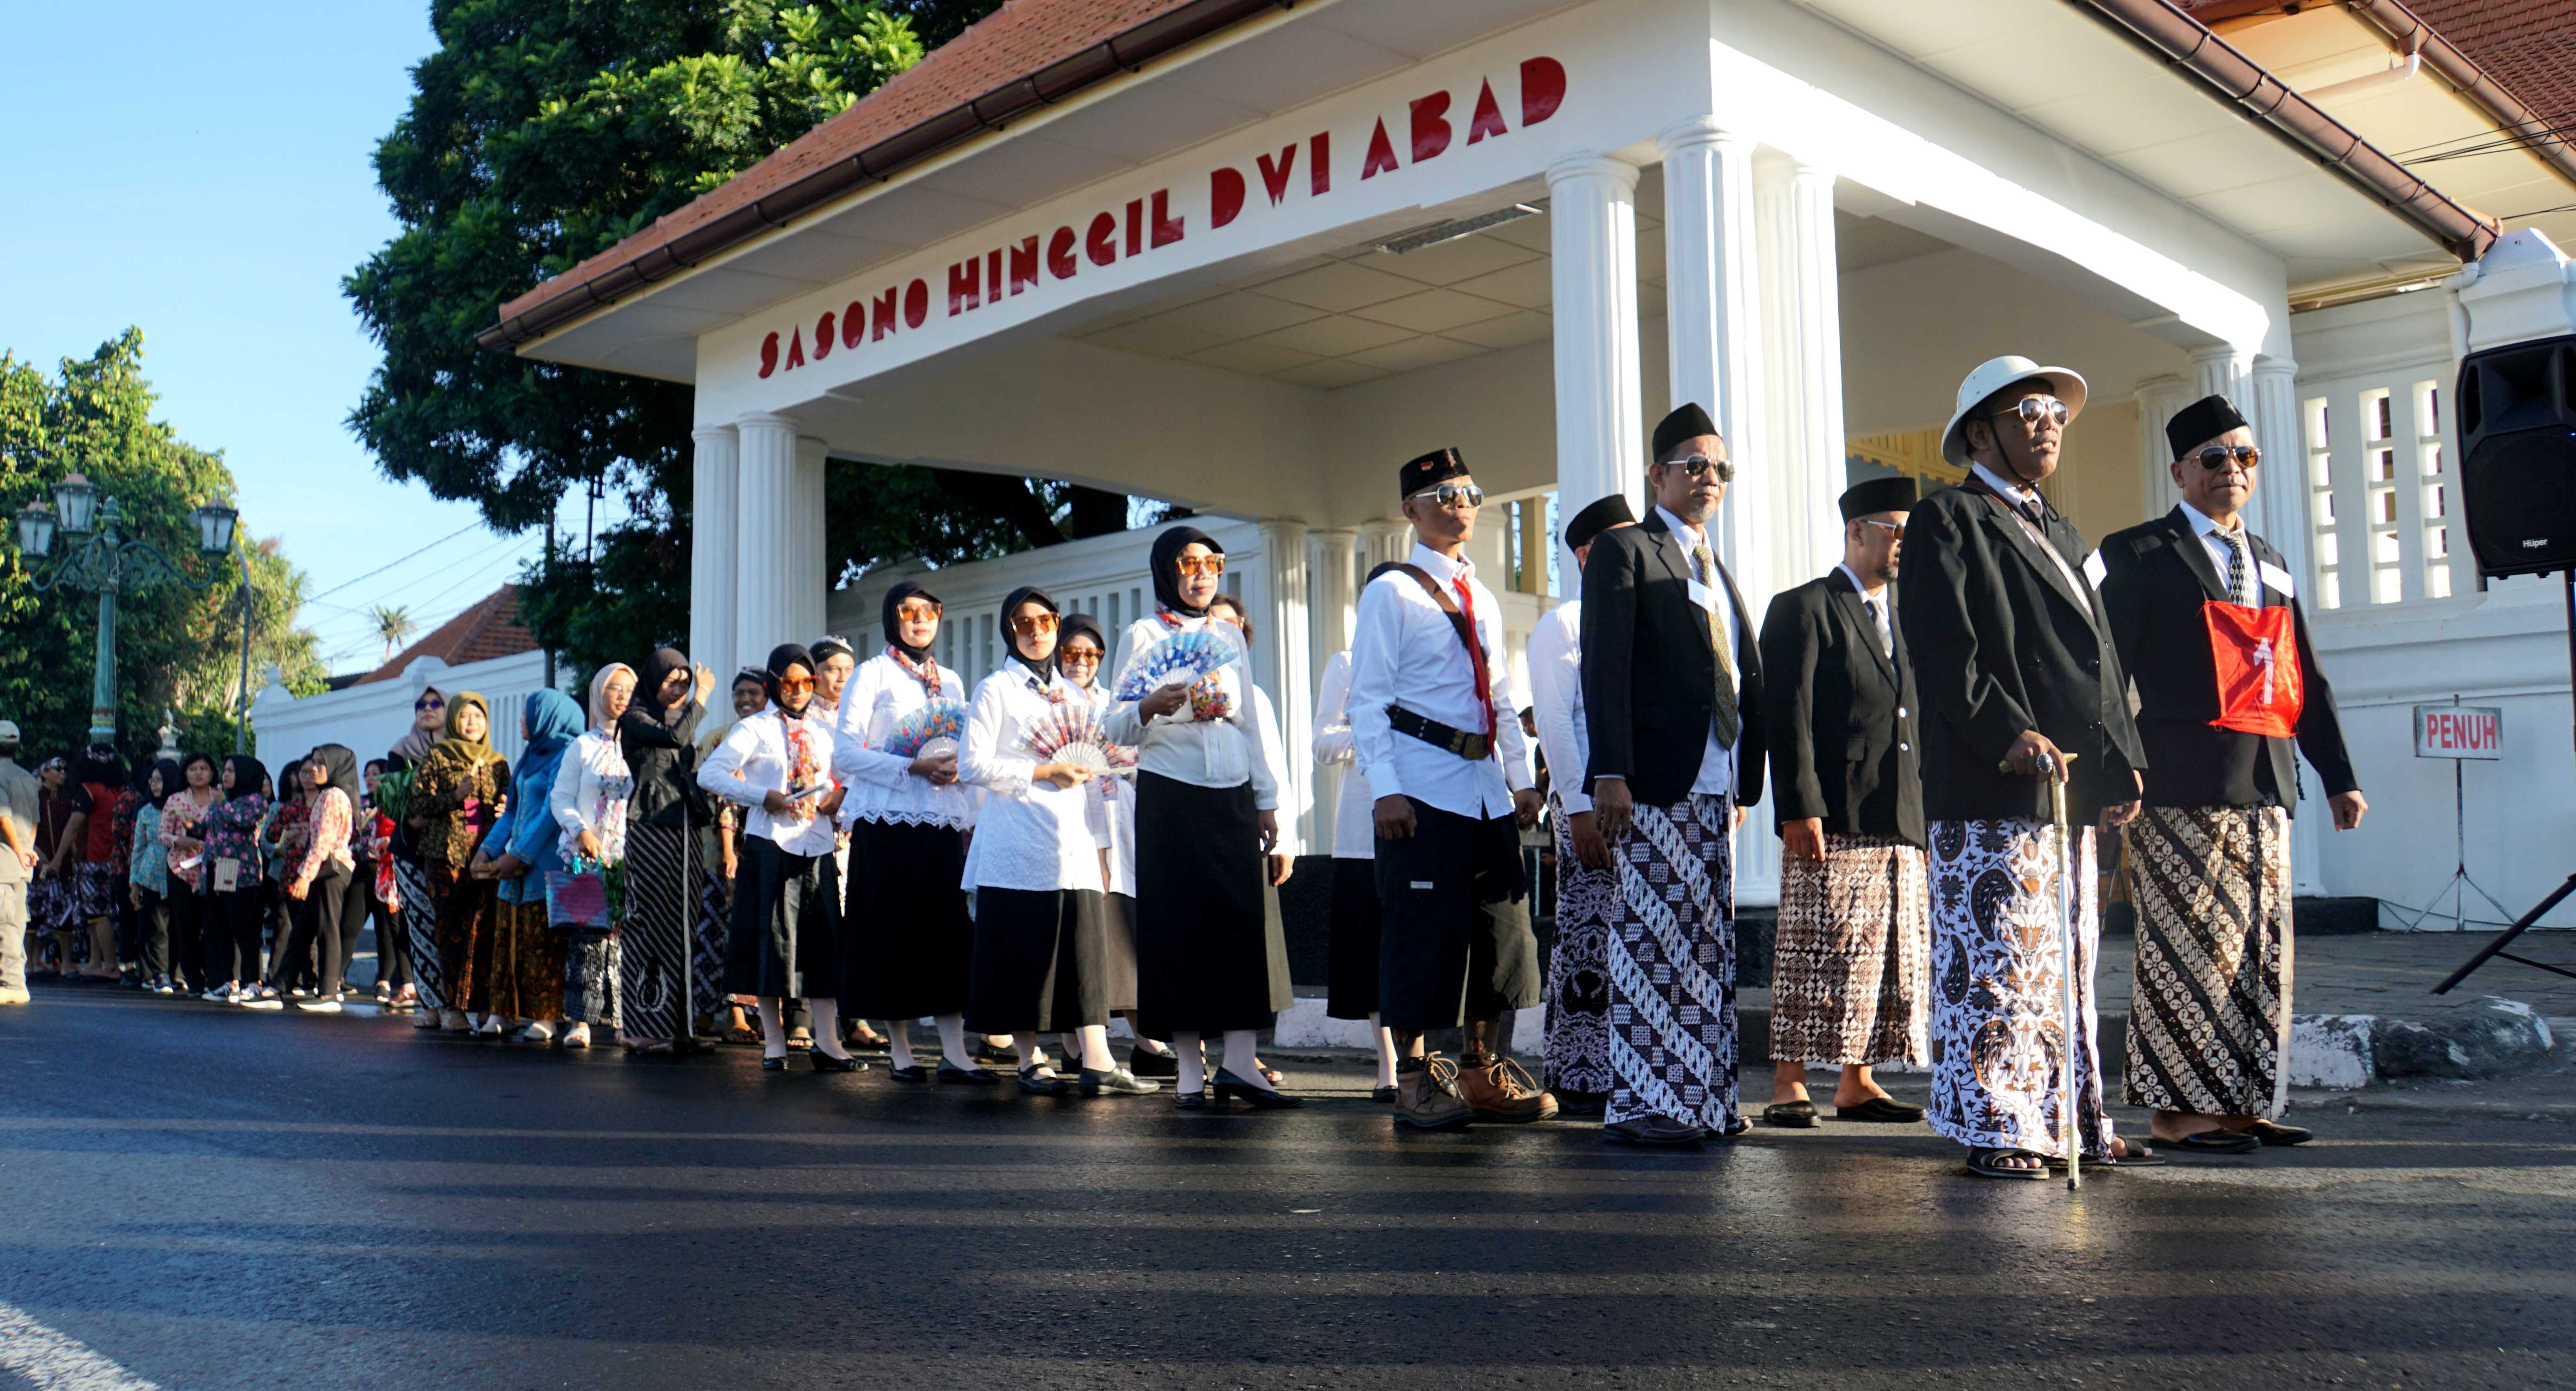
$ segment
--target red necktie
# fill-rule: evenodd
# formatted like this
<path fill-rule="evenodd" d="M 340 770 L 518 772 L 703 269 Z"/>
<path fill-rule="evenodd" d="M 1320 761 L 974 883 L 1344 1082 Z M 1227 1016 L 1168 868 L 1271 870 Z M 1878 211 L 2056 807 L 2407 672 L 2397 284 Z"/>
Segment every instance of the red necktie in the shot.
<path fill-rule="evenodd" d="M 1472 640 L 1469 645 L 1477 695 L 1484 712 L 1484 733 L 1490 746 L 1497 732 L 1496 717 L 1490 689 L 1490 679 L 1486 655 L 1482 646 L 1471 591 L 1463 575 L 1453 578 L 1453 587 L 1458 595 L 1462 612 L 1467 622 Z"/>

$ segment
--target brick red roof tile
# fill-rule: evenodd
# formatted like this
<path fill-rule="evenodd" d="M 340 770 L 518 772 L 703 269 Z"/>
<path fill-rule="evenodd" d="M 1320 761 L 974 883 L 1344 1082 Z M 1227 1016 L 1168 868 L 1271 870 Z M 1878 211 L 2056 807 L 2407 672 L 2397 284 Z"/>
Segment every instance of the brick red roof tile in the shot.
<path fill-rule="evenodd" d="M 2451 44 L 2483 68 L 2540 117 L 2559 123 L 2576 115 L 2576 0 L 2406 0 L 2408 7 Z"/>
<path fill-rule="evenodd" d="M 437 656 L 451 667 L 535 650 L 538 645 L 531 632 L 519 623 L 519 607 L 514 585 L 505 585 L 466 608 L 353 684 L 365 684 L 394 679 L 414 660 L 425 655 Z"/>

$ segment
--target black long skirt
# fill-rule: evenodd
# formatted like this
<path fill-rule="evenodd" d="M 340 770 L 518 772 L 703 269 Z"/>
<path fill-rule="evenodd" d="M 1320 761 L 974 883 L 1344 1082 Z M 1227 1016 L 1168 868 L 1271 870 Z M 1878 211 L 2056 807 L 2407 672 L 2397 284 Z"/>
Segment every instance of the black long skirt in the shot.
<path fill-rule="evenodd" d="M 739 840 L 740 858 L 725 966 L 727 992 L 767 998 L 805 998 L 836 991 L 841 974 L 838 872 L 832 855 L 808 856 L 788 852 L 766 837 L 745 834 Z"/>
<path fill-rule="evenodd" d="M 962 885 L 965 849 L 963 832 L 949 827 L 859 820 L 852 825 L 850 907 L 839 996 L 843 1014 L 849 1018 L 901 1021 L 962 1012 L 967 1008 L 976 937 Z"/>
<path fill-rule="evenodd" d="M 1362 1020 L 1379 1010 L 1379 972 L 1381 909 L 1373 859 L 1335 858 L 1332 864 L 1328 951 L 1328 1018 Z"/>
<path fill-rule="evenodd" d="M 1214 790 L 1140 771 L 1137 780 L 1137 882 L 1138 1032 L 1149 1038 L 1168 1039 L 1176 1032 L 1207 1034 L 1271 1028 L 1275 1024 L 1263 860 L 1251 785 Z"/>
<path fill-rule="evenodd" d="M 987 1034 L 1055 1031 L 1108 1023 L 1106 989 L 1107 912 L 1104 895 L 1096 890 L 1022 890 L 980 886 L 976 893 L 972 966 L 964 1021 L 968 1033 Z"/>
<path fill-rule="evenodd" d="M 1135 940 L 1135 900 L 1132 895 L 1112 893 L 1106 897 L 1107 934 L 1104 995 L 1108 1009 L 1114 1014 L 1134 1015 L 1137 1004 L 1137 962 Z"/>

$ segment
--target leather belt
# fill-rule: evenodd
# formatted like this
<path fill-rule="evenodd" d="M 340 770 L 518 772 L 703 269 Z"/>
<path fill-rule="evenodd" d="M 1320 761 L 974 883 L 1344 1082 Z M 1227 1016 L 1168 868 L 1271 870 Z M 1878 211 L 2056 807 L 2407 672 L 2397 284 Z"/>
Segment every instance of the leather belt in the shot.
<path fill-rule="evenodd" d="M 1469 761 L 1483 761 L 1492 754 L 1492 742 L 1483 733 L 1460 730 L 1396 705 L 1390 705 L 1386 708 L 1391 727 L 1397 732 L 1435 746 Z"/>

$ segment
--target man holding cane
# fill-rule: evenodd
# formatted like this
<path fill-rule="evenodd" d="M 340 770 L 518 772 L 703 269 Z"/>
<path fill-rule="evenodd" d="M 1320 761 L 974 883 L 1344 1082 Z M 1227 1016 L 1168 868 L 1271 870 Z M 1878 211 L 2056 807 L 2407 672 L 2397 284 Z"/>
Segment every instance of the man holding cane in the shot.
<path fill-rule="evenodd" d="M 2077 373 L 2009 355 L 1983 363 L 1963 380 L 1941 442 L 1945 458 L 1971 471 L 1964 485 L 1941 490 L 1912 508 L 1906 533 L 1907 599 L 1898 615 L 1922 698 L 1922 800 L 1931 838 L 1933 1128 L 1968 1147 L 1967 1168 L 1981 1177 L 2037 1180 L 2076 1143 L 2087 1161 L 2109 1167 L 2147 1163 L 2150 1153 L 2115 1137 L 2104 1109 L 2092 980 L 2099 933 L 2094 820 L 2118 827 L 2137 816 L 2143 754 L 2126 699 L 2126 682 L 2104 607 L 2083 569 L 2084 542 L 2035 487 L 2057 470 L 2065 425 L 2083 408 L 2086 385 Z M 2049 835 L 2050 775 L 2074 756 L 2065 798 L 2075 826 L 2063 865 Z M 2070 874 L 2076 949 L 2065 951 L 2058 875 Z M 2076 1069 L 2076 1116 L 2065 1116 L 2060 1083 L 2064 1068 Z"/>

